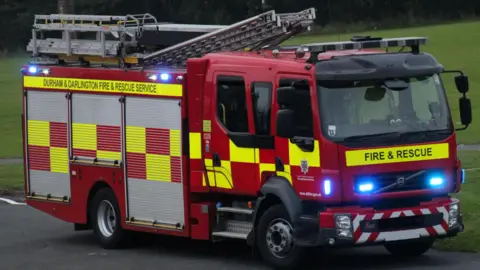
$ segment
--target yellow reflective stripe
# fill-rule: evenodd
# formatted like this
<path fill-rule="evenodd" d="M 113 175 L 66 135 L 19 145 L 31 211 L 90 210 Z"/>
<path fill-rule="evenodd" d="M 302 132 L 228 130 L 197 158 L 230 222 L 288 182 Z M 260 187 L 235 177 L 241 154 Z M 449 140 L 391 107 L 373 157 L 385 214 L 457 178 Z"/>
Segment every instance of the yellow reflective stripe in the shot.
<path fill-rule="evenodd" d="M 50 167 L 52 172 L 63 173 L 69 173 L 69 159 L 68 150 L 67 148 L 51 147 L 50 148 Z"/>
<path fill-rule="evenodd" d="M 216 185 L 218 188 L 231 189 L 233 188 L 233 184 L 231 172 L 231 162 L 229 161 L 222 160 L 222 167 L 214 167 L 215 169 L 215 179 Z"/>
<path fill-rule="evenodd" d="M 158 96 L 171 96 L 180 97 L 182 96 L 183 86 L 180 84 L 167 84 L 144 82 L 121 81 L 107 80 L 79 79 L 72 78 L 29 76 L 24 76 L 24 88 L 61 90 L 97 92 L 111 93 L 132 94 Z"/>
<path fill-rule="evenodd" d="M 97 141 L 96 126 L 97 125 L 93 124 L 73 123 L 72 126 L 73 148 L 78 149 L 89 150 L 93 150 L 93 151 L 97 150 Z"/>
<path fill-rule="evenodd" d="M 285 177 L 290 183 L 291 184 L 292 184 L 291 169 L 290 165 L 284 165 L 284 171 L 282 172 L 278 171 L 276 172 L 278 176 Z"/>
<path fill-rule="evenodd" d="M 130 126 L 126 126 L 126 146 L 127 152 L 134 153 L 138 153 L 142 154 L 146 153 L 146 131 L 145 127 Z"/>
<path fill-rule="evenodd" d="M 255 163 L 255 149 L 253 148 L 244 148 L 238 147 L 230 140 L 229 145 L 230 143 L 230 161 L 233 162 L 254 163 Z M 223 159 L 222 162 L 223 164 Z"/>
<path fill-rule="evenodd" d="M 213 163 L 212 159 L 205 159 L 205 165 L 207 173 L 209 180 L 209 186 L 227 189 L 233 189 L 233 182 L 231 172 L 231 162 L 222 160 L 222 167 L 213 167 Z M 202 185 L 206 187 L 205 173 L 202 178 Z"/>
<path fill-rule="evenodd" d="M 262 180 L 261 177 L 262 177 L 262 173 L 265 172 L 275 172 L 275 166 L 276 168 L 275 164 L 265 163 L 261 163 L 260 165 L 259 163 L 260 179 L 261 180 Z"/>
<path fill-rule="evenodd" d="M 207 169 L 208 170 L 214 170 L 213 164 L 213 160 L 211 159 L 205 159 L 205 161 L 204 159 L 205 165 Z"/>
<path fill-rule="evenodd" d="M 147 176 L 147 180 L 161 181 L 165 181 L 170 182 L 171 180 L 171 167 L 170 156 L 162 155 L 150 154 L 146 154 L 146 164 Z"/>
<path fill-rule="evenodd" d="M 108 151 L 98 150 L 97 151 L 97 158 L 101 159 L 112 160 L 121 160 L 121 152 Z"/>
<path fill-rule="evenodd" d="M 306 152 L 301 149 L 295 144 L 289 142 L 289 165 L 294 166 L 301 166 L 301 161 L 303 160 L 307 160 L 308 162 L 308 166 L 311 167 L 320 167 L 320 155 L 319 144 L 318 140 L 314 140 L 314 151 L 310 152 Z"/>
<path fill-rule="evenodd" d="M 201 159 L 201 134 L 196 132 L 193 132 L 189 133 L 189 144 L 190 158 L 193 159 Z"/>
<path fill-rule="evenodd" d="M 209 186 L 214 187 L 215 187 L 215 172 L 211 171 L 207 171 L 207 173 L 209 181 Z M 205 175 L 204 173 L 202 176 L 202 185 L 205 186 L 206 186 L 206 182 Z"/>
<path fill-rule="evenodd" d="M 50 124 L 48 121 L 28 120 L 28 143 L 29 145 L 40 146 L 46 146 L 46 147 L 50 146 Z"/>
<path fill-rule="evenodd" d="M 181 157 L 181 141 L 180 130 L 170 130 L 170 156 L 179 157 Z"/>

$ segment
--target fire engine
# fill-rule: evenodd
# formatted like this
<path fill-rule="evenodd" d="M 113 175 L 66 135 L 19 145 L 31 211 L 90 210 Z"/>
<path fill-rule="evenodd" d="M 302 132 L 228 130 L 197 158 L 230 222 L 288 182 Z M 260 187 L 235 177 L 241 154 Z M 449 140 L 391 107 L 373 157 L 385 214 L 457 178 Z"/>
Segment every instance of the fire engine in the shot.
<path fill-rule="evenodd" d="M 93 230 L 102 247 L 109 249 L 123 246 L 131 240 L 133 232 L 144 232 L 210 241 L 242 239 L 266 262 L 276 268 L 291 268 L 310 258 L 307 251 L 324 248 L 382 245 L 393 254 L 411 256 L 426 253 L 437 239 L 455 236 L 464 230 L 459 201 L 452 195 L 459 192 L 464 178 L 457 154 L 455 130 L 441 74 L 454 72 L 456 87 L 460 93 L 459 108 L 463 130 L 472 122 L 468 77 L 461 71 L 447 71 L 431 54 L 419 51 L 428 39 L 424 37 L 389 38 L 357 36 L 348 41 L 282 46 L 283 42 L 296 35 L 310 31 L 315 19 L 315 8 L 294 13 L 276 13 L 273 9 L 229 26 L 162 23 L 150 14 L 115 16 L 61 14 L 36 15 L 28 51 L 32 52 L 32 60 L 23 66 L 23 127 L 26 204 L 74 225 L 75 230 Z"/>

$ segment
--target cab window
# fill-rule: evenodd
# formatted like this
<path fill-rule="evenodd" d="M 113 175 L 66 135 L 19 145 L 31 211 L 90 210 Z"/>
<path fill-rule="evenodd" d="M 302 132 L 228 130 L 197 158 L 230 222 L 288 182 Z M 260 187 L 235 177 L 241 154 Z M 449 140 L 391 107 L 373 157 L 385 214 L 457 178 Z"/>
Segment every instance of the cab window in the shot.
<path fill-rule="evenodd" d="M 217 77 L 217 115 L 221 122 L 228 131 L 233 132 L 248 133 L 248 119 L 246 99 L 246 85 L 243 77 L 237 76 L 227 76 L 221 75 Z"/>
<path fill-rule="evenodd" d="M 311 138 L 314 137 L 313 126 L 313 118 L 311 102 L 310 93 L 310 86 L 309 81 L 295 78 L 281 78 L 279 82 L 279 87 L 294 86 L 296 90 L 300 92 L 298 96 L 299 105 L 295 107 L 295 112 L 296 126 L 297 136 L 302 137 L 307 137 Z"/>
<path fill-rule="evenodd" d="M 272 84 L 268 82 L 253 82 L 251 88 L 252 103 L 253 107 L 254 119 L 256 135 L 270 135 L 270 123 L 272 96 Z"/>

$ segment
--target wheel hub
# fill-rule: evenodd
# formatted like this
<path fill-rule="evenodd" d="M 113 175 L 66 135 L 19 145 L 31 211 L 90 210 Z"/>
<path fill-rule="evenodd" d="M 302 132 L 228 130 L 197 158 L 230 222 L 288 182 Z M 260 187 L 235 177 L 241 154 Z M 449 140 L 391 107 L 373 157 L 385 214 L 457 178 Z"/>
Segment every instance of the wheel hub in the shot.
<path fill-rule="evenodd" d="M 267 245 L 271 252 L 276 256 L 280 258 L 286 257 L 293 248 L 294 247 L 293 242 L 293 229 L 291 225 L 286 220 L 282 219 L 275 219 L 269 224 L 267 233 L 266 238 Z"/>
<path fill-rule="evenodd" d="M 97 221 L 98 227 L 101 233 L 104 237 L 109 237 L 113 234 L 115 230 L 116 220 L 116 216 L 115 211 L 112 204 L 108 201 L 104 199 L 99 205 L 97 213 Z"/>

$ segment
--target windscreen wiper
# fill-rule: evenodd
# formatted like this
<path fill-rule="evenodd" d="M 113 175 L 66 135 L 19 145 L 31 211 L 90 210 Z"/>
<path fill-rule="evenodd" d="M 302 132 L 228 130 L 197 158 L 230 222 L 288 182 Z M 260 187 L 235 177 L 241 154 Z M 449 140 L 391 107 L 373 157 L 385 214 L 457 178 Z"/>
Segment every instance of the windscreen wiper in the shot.
<path fill-rule="evenodd" d="M 400 139 L 402 135 L 400 132 L 386 132 L 388 133 L 384 133 L 365 135 L 360 135 L 347 137 L 343 140 L 346 142 L 350 142 L 363 141 L 375 139 L 385 139 L 389 140 Z"/>
<path fill-rule="evenodd" d="M 404 137 L 412 135 L 422 135 L 428 137 L 440 135 L 448 135 L 453 134 L 453 131 L 448 129 L 443 129 L 441 130 L 430 130 L 416 131 L 406 132 L 402 134 L 402 137 Z"/>
<path fill-rule="evenodd" d="M 427 130 L 411 131 L 403 133 L 403 135 L 416 135 L 421 134 L 427 136 L 446 135 L 453 134 L 453 130 L 447 129 L 441 129 L 437 130 Z"/>

